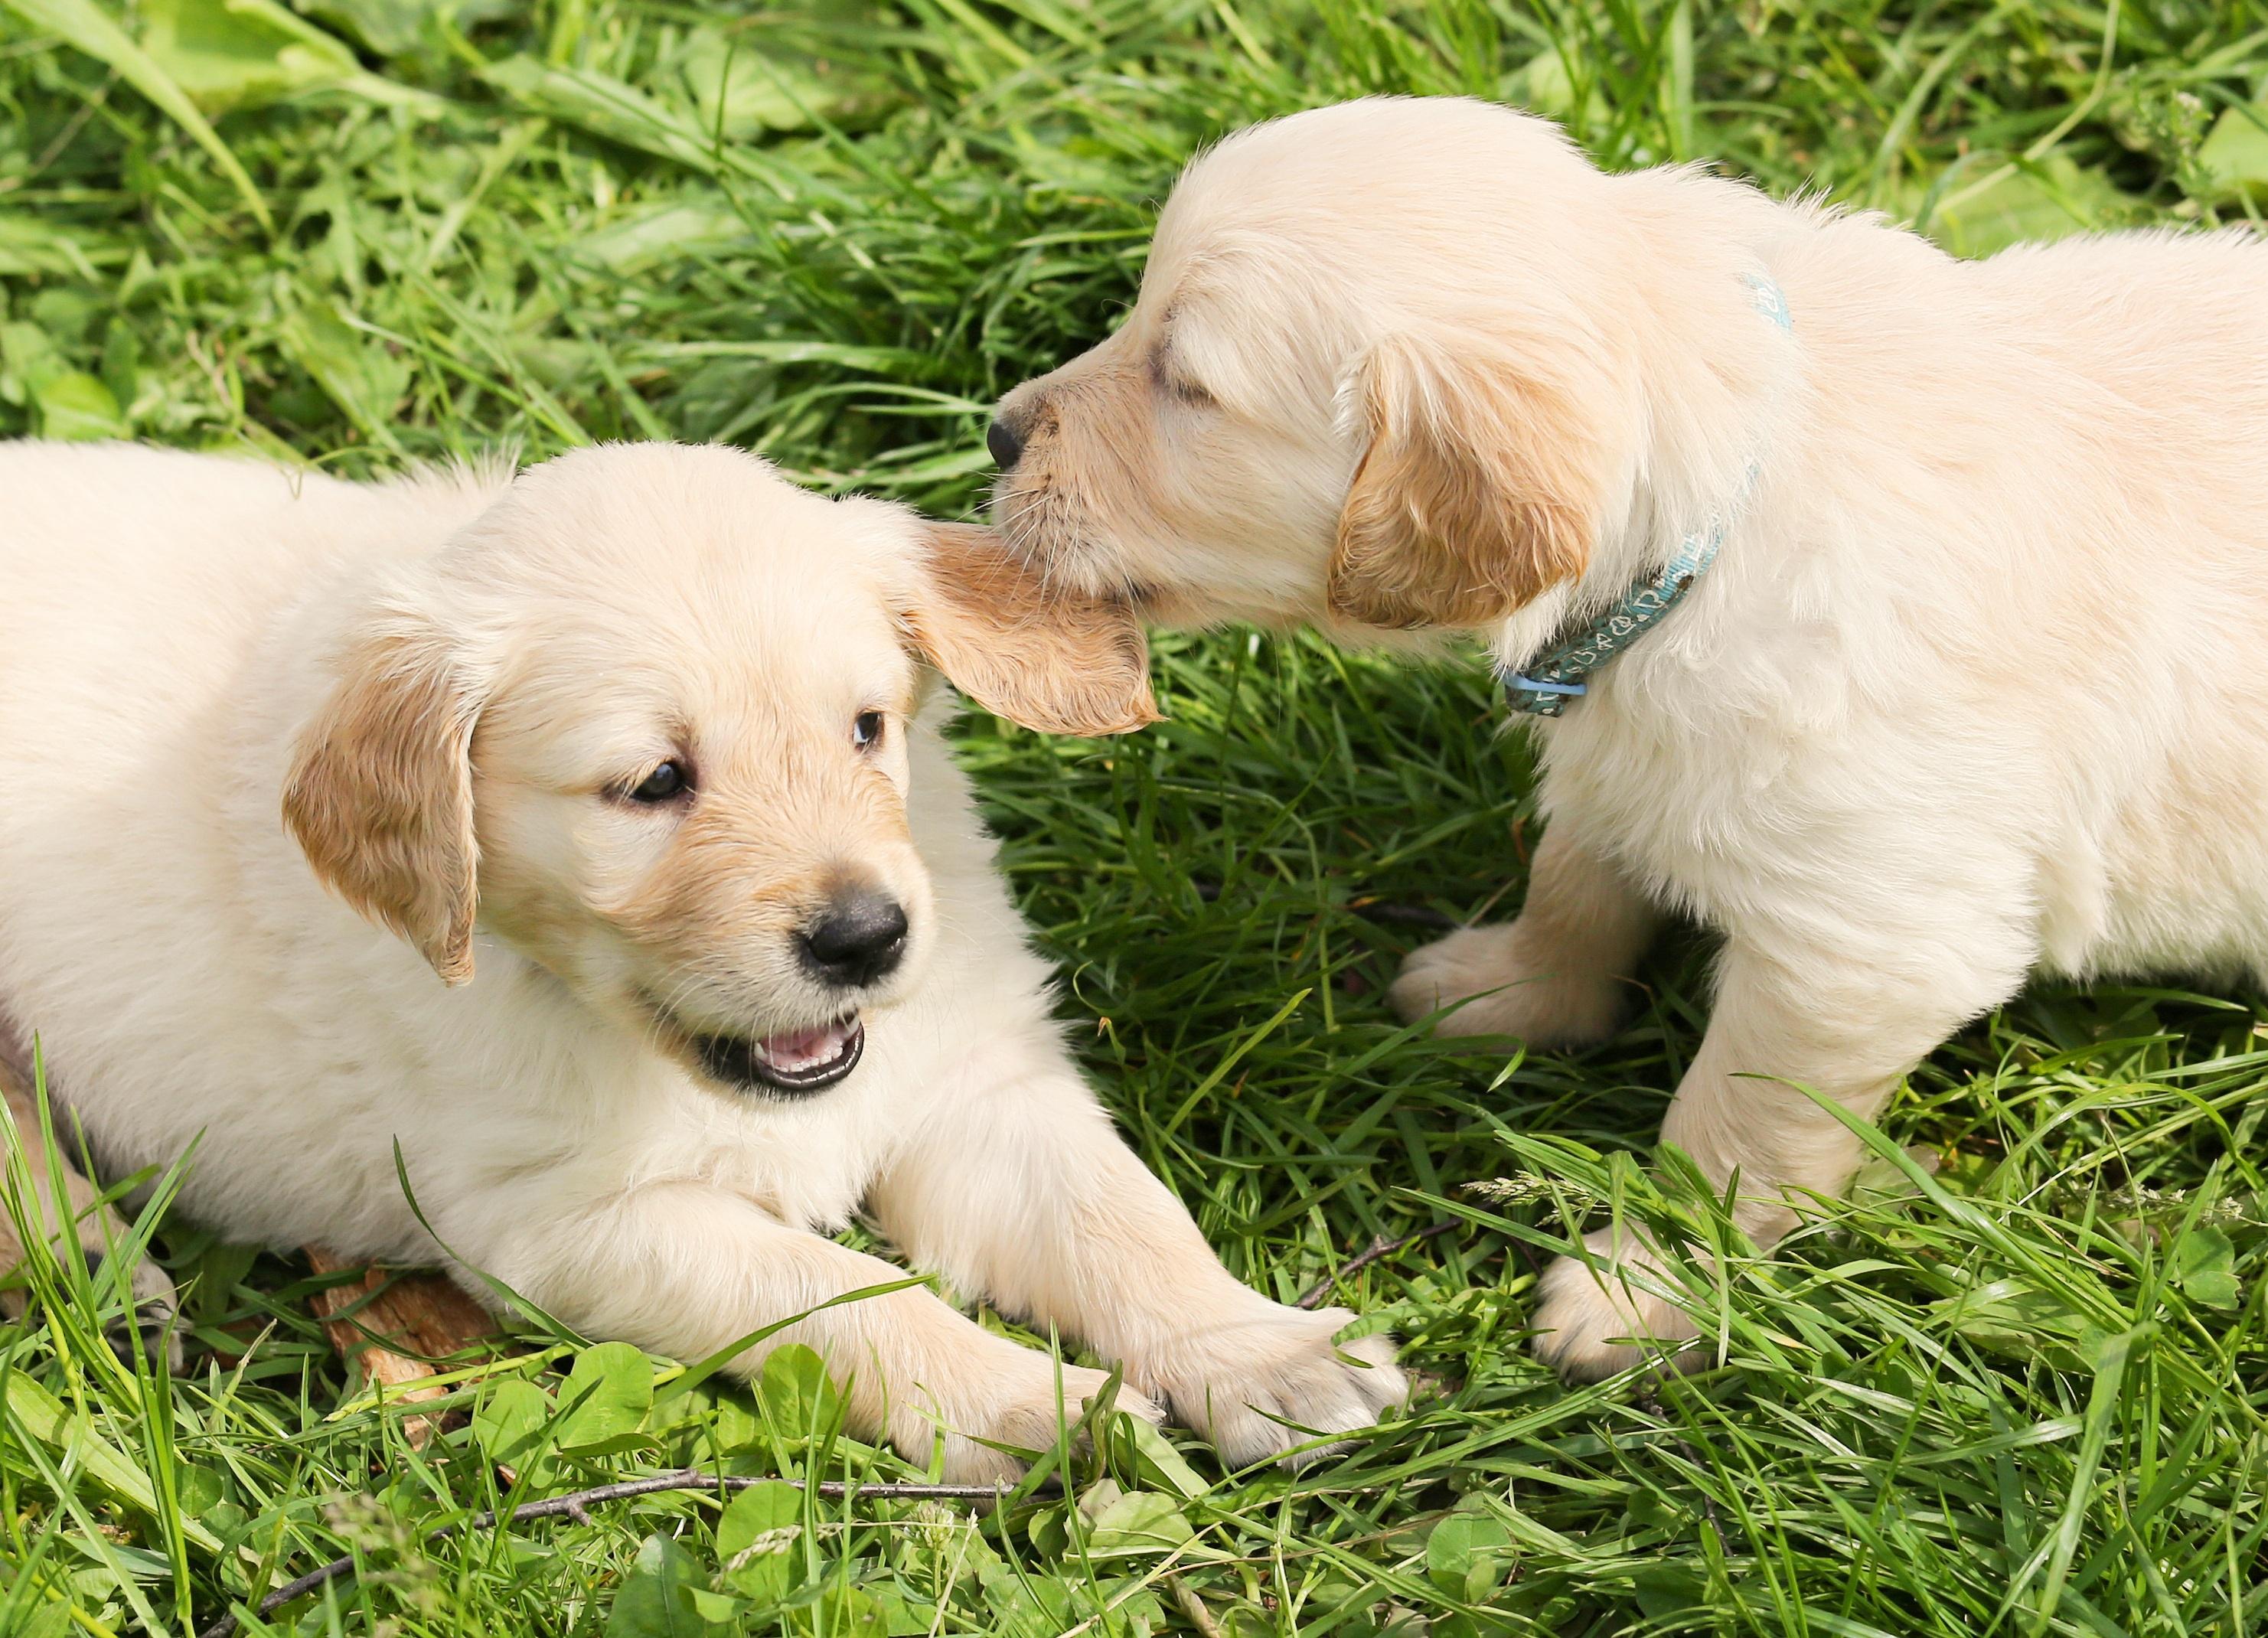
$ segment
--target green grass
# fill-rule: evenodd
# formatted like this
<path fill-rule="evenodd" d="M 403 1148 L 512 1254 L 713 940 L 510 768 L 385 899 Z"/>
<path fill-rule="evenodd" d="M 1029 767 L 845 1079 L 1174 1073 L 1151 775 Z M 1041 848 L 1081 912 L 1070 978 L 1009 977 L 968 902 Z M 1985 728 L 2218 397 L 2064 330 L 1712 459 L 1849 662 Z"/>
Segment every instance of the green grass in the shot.
<path fill-rule="evenodd" d="M 1457 1228 L 1373 1263 L 1339 1295 L 1402 1334 L 1427 1393 L 1351 1457 L 1302 1475 L 1222 1474 L 1199 1446 L 1114 1448 L 1074 1467 L 1078 1503 L 1038 1496 L 980 1521 L 932 1503 L 668 1494 L 418 1547 L 417 1532 L 479 1509 L 696 1460 L 742 1475 L 908 1479 L 909 1469 L 833 1431 L 826 1391 L 788 1361 L 752 1396 L 606 1352 L 562 1382 L 571 1349 L 533 1332 L 423 1451 L 354 1390 L 305 1307 L 316 1279 L 168 1221 L 154 1237 L 187 1295 L 191 1364 L 171 1380 L 122 1372 L 94 1336 L 104 1293 L 37 1258 L 31 1318 L 0 1335 L 0 1634 L 180 1633 L 341 1552 L 362 1574 L 280 1613 L 276 1629 L 341 1634 L 1418 1633 L 2228 1634 L 2268 1631 L 2268 1198 L 2260 1170 L 2268 1042 L 2258 994 L 2041 988 L 1945 1045 L 1913 1076 L 1857 1194 L 1766 1258 L 1728 1243 L 1720 1211 L 1646 1162 L 1650 1138 L 1705 1017 L 1706 946 L 1688 935 L 1656 955 L 1631 1027 L 1609 1047 L 1511 1061 L 1396 1029 L 1377 995 L 1418 927 L 1363 913 L 1374 902 L 1466 916 L 1516 902 L 1534 825 L 1523 743 L 1503 736 L 1476 667 L 1418 671 L 1235 631 L 1159 645 L 1167 726 L 1108 747 L 1048 742 L 978 719 L 964 734 L 1025 907 L 1069 978 L 1064 1009 L 1104 1096 L 1237 1273 L 1288 1300 L 1372 1243 L 1454 1219 Z M 409 458 L 641 435 L 747 442 L 814 483 L 885 491 L 957 515 L 976 504 L 988 399 L 1104 331 L 1132 292 L 1154 207 L 1193 146 L 1250 119 L 1367 91 L 1473 92 L 1544 107 L 1613 166 L 1697 157 L 1914 218 L 1962 252 L 2088 225 L 2246 219 L 2266 200 L 2268 15 L 2257 0 L 1984 0 L 1293 4 L 1283 0 L 917 0 L 746 15 L 659 0 L 302 0 L 319 37 L 284 10 L 143 0 L 132 58 L 89 0 L 0 0 L 0 433 L 137 437 L 382 470 Z M 1727 1362 L 1690 1377 L 1565 1390 L 1523 1348 L 1538 1266 L 1607 1203 L 1722 1255 L 1693 1298 Z"/>

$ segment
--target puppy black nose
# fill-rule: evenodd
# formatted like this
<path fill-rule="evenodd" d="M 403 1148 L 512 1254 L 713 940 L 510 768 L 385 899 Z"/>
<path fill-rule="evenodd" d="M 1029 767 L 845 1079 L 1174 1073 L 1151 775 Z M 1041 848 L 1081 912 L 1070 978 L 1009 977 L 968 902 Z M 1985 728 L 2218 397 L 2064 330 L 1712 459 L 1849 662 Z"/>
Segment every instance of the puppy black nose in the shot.
<path fill-rule="evenodd" d="M 986 437 L 987 447 L 998 468 L 1004 472 L 1012 469 L 1023 452 L 1025 440 L 1003 419 L 996 418 L 990 424 Z"/>
<path fill-rule="evenodd" d="M 822 981 L 848 987 L 873 984 L 894 970 L 902 960 L 909 925 L 903 907 L 887 895 L 870 889 L 851 889 L 838 894 L 800 936 L 806 964 Z"/>

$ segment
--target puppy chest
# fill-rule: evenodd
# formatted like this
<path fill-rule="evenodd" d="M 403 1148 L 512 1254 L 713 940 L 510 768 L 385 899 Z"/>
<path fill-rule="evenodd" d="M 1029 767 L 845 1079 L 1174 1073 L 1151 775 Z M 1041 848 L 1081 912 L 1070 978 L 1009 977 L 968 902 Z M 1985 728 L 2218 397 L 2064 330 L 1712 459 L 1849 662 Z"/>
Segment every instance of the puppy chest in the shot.
<path fill-rule="evenodd" d="M 764 1101 L 747 1109 L 703 1112 L 704 1118 L 676 1128 L 672 1140 L 652 1145 L 644 1158 L 649 1177 L 691 1177 L 745 1199 L 791 1227 L 831 1233 L 850 1222 L 873 1184 L 890 1146 L 878 1110 L 860 1107 L 855 1094 L 843 1097 L 844 1109 L 799 1108 Z M 830 1095 L 821 1093 L 812 1101 L 823 1106 Z"/>

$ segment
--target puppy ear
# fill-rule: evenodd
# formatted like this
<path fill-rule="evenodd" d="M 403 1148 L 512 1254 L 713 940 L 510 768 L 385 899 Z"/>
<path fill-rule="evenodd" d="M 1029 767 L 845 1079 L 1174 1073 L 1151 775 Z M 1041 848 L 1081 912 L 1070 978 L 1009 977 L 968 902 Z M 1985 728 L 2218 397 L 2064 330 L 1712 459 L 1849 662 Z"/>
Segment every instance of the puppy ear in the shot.
<path fill-rule="evenodd" d="M 1345 619 L 1380 628 L 1475 627 L 1502 619 L 1549 587 L 1582 573 L 1599 529 L 1609 456 L 1579 385 L 1544 378 L 1499 344 L 1476 338 L 1398 336 L 1379 342 L 1365 363 L 1359 399 L 1369 441 L 1342 511 L 1326 591 L 1329 609 Z"/>
<path fill-rule="evenodd" d="M 968 525 L 924 523 L 923 590 L 900 612 L 917 649 L 965 693 L 993 712 L 1036 731 L 1091 736 L 1133 732 L 1159 719 L 1149 681 L 1146 640 L 1139 620 L 1124 603 L 1087 596 L 1046 583 L 989 530 Z"/>
<path fill-rule="evenodd" d="M 473 977 L 471 941 L 477 894 L 470 748 L 476 707 L 440 634 L 418 620 L 384 623 L 350 652 L 341 682 L 327 706 L 298 742 L 284 793 L 284 822 L 323 882 L 366 916 L 403 936 L 452 986 Z"/>

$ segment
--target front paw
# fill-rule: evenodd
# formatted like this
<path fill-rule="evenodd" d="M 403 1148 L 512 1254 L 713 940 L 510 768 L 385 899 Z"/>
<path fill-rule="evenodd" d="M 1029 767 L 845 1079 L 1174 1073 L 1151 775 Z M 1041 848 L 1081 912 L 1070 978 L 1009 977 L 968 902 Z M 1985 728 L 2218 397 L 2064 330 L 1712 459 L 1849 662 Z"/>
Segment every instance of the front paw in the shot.
<path fill-rule="evenodd" d="M 961 1406 L 946 1414 L 942 1473 L 946 1483 L 1012 1488 L 1027 1471 L 1034 1455 L 1055 1448 L 1065 1430 L 1074 1428 L 1110 1383 L 1108 1373 L 1065 1364 L 1059 1367 L 1049 1355 L 1011 1345 L 983 1378 L 963 1391 Z M 1164 1409 L 1122 1382 L 1112 1402 L 1114 1410 L 1138 1416 L 1155 1426 L 1165 1420 Z"/>
<path fill-rule="evenodd" d="M 1623 988 L 1612 976 L 1539 958 L 1516 923 L 1462 930 L 1410 953 L 1388 995 L 1398 1015 L 1412 1022 L 1447 1007 L 1455 1007 L 1435 1022 L 1435 1033 L 1445 1036 L 1511 1036 L 1537 1046 L 1583 1045 L 1607 1039 L 1616 1029 L 1623 1011 Z"/>
<path fill-rule="evenodd" d="M 176 1376 L 183 1368 L 183 1347 L 176 1324 L 180 1298 L 168 1274 L 146 1256 L 135 1265 L 129 1280 L 132 1305 L 111 1318 L 104 1327 L 104 1339 L 124 1367 L 131 1371 L 138 1359 L 154 1364 L 162 1360 Z M 103 1250 L 81 1245 L 79 1250 L 88 1266 L 90 1283 L 102 1301 L 108 1302 L 114 1275 Z"/>
<path fill-rule="evenodd" d="M 1592 1262 L 1572 1256 L 1560 1256 L 1544 1271 L 1535 1318 L 1536 1353 L 1565 1377 L 1577 1381 L 1598 1380 L 1631 1368 L 1671 1356 L 1681 1365 L 1696 1361 L 1690 1345 L 1699 1332 L 1690 1315 L 1660 1292 L 1675 1288 L 1653 1251 L 1621 1230 L 1607 1228 L 1586 1236 Z"/>
<path fill-rule="evenodd" d="M 1231 1468 L 1276 1458 L 1295 1467 L 1345 1450 L 1345 1442 L 1318 1445 L 1317 1438 L 1373 1426 L 1386 1410 L 1408 1399 L 1409 1387 L 1390 1339 L 1381 1334 L 1338 1344 L 1336 1335 L 1356 1317 L 1345 1310 L 1308 1311 L 1261 1301 L 1253 1310 L 1181 1335 L 1153 1378 L 1178 1420 L 1206 1437 Z"/>

